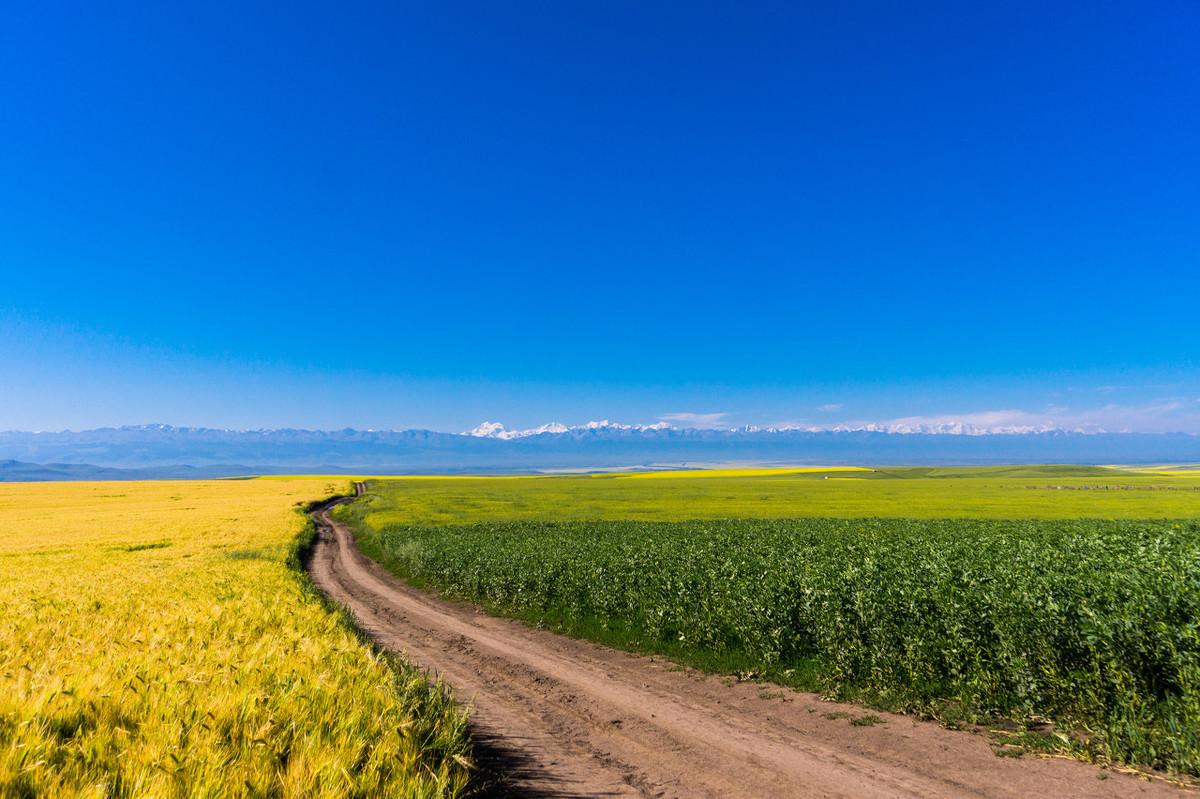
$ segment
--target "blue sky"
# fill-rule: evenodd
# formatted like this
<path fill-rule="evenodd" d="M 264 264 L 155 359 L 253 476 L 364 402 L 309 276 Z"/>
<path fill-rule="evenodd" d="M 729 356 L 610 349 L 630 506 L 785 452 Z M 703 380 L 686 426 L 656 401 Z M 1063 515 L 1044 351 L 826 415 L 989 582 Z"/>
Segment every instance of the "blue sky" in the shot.
<path fill-rule="evenodd" d="M 0 36 L 0 280 L 0 429 L 56 429 L 145 422 L 241 427 L 289 426 L 463 429 L 490 418 L 516 427 L 599 418 L 687 424 L 837 424 L 910 418 L 1200 432 L 1200 48 L 1200 7 L 1188 0 L 1148 4 L 840 4 L 405 3 L 347 8 L 333 4 L 29 4 L 10 10 Z"/>

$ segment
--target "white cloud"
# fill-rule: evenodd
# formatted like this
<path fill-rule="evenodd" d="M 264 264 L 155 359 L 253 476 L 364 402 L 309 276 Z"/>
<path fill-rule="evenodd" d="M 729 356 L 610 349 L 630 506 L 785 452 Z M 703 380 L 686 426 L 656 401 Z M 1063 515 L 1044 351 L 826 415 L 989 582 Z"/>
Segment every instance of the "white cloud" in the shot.
<path fill-rule="evenodd" d="M 685 412 L 675 412 L 664 414 L 659 416 L 660 421 L 685 428 L 706 429 L 717 429 L 727 426 L 723 419 L 728 416 L 728 412 L 703 413 Z"/>
<path fill-rule="evenodd" d="M 818 406 L 815 410 L 825 413 L 829 413 L 842 410 L 844 406 L 842 403 L 829 403 Z"/>

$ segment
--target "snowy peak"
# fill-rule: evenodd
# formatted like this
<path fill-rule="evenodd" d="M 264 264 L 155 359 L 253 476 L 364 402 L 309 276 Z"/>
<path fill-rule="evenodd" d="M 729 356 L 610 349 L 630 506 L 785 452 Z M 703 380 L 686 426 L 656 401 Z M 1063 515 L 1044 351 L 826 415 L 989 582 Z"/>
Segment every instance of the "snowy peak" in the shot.
<path fill-rule="evenodd" d="M 580 431 L 600 432 L 605 431 L 648 431 L 674 429 L 669 423 L 662 422 L 651 425 L 632 425 L 615 423 L 608 420 L 586 422 L 582 425 L 568 426 L 555 422 L 548 423 L 537 427 L 519 430 L 508 430 L 502 423 L 486 421 L 474 428 L 461 434 L 467 436 L 508 440 L 547 434 L 559 434 Z"/>
<path fill-rule="evenodd" d="M 496 422 L 485 421 L 476 427 L 462 433 L 465 435 L 476 437 L 491 438 L 497 438 L 506 437 L 507 431 L 502 423 Z"/>
<path fill-rule="evenodd" d="M 507 430 L 502 423 L 486 421 L 472 429 L 464 432 L 461 435 L 483 438 L 491 438 L 505 440 L 520 438 L 548 433 L 563 433 L 569 430 L 567 426 L 554 422 L 523 430 Z"/>

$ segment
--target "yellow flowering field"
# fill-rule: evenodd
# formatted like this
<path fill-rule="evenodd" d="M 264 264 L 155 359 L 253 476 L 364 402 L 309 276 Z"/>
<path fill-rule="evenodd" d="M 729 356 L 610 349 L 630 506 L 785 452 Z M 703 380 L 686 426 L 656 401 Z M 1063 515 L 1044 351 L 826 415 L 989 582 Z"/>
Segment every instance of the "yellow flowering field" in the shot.
<path fill-rule="evenodd" d="M 299 506 L 350 488 L 343 478 L 259 480 L 0 484 L 0 796 L 401 796 L 461 796 L 467 789 L 469 767 L 466 719 L 443 692 L 412 666 L 377 655 L 316 597 L 288 562 L 308 524 Z"/>

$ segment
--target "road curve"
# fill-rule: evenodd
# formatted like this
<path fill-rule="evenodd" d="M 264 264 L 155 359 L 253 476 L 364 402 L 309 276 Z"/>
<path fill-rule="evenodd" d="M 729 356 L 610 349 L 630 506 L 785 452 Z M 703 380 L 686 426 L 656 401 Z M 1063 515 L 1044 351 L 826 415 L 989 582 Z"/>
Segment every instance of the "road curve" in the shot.
<path fill-rule="evenodd" d="M 824 702 L 816 696 L 749 683 L 732 684 L 656 658 L 628 654 L 482 614 L 468 605 L 448 602 L 406 585 L 357 551 L 351 532 L 328 515 L 336 501 L 312 513 L 319 529 L 308 567 L 314 583 L 332 600 L 346 607 L 375 642 L 440 675 L 460 699 L 472 704 L 472 733 L 485 763 L 502 773 L 508 795 L 539 797 L 720 797 L 724 799 L 771 797 L 1176 797 L 1191 793 L 1167 784 L 1067 760 L 997 758 L 984 736 L 951 731 L 903 716 L 875 712 L 886 723 L 853 727 L 841 713 L 863 716 L 863 709 Z"/>

